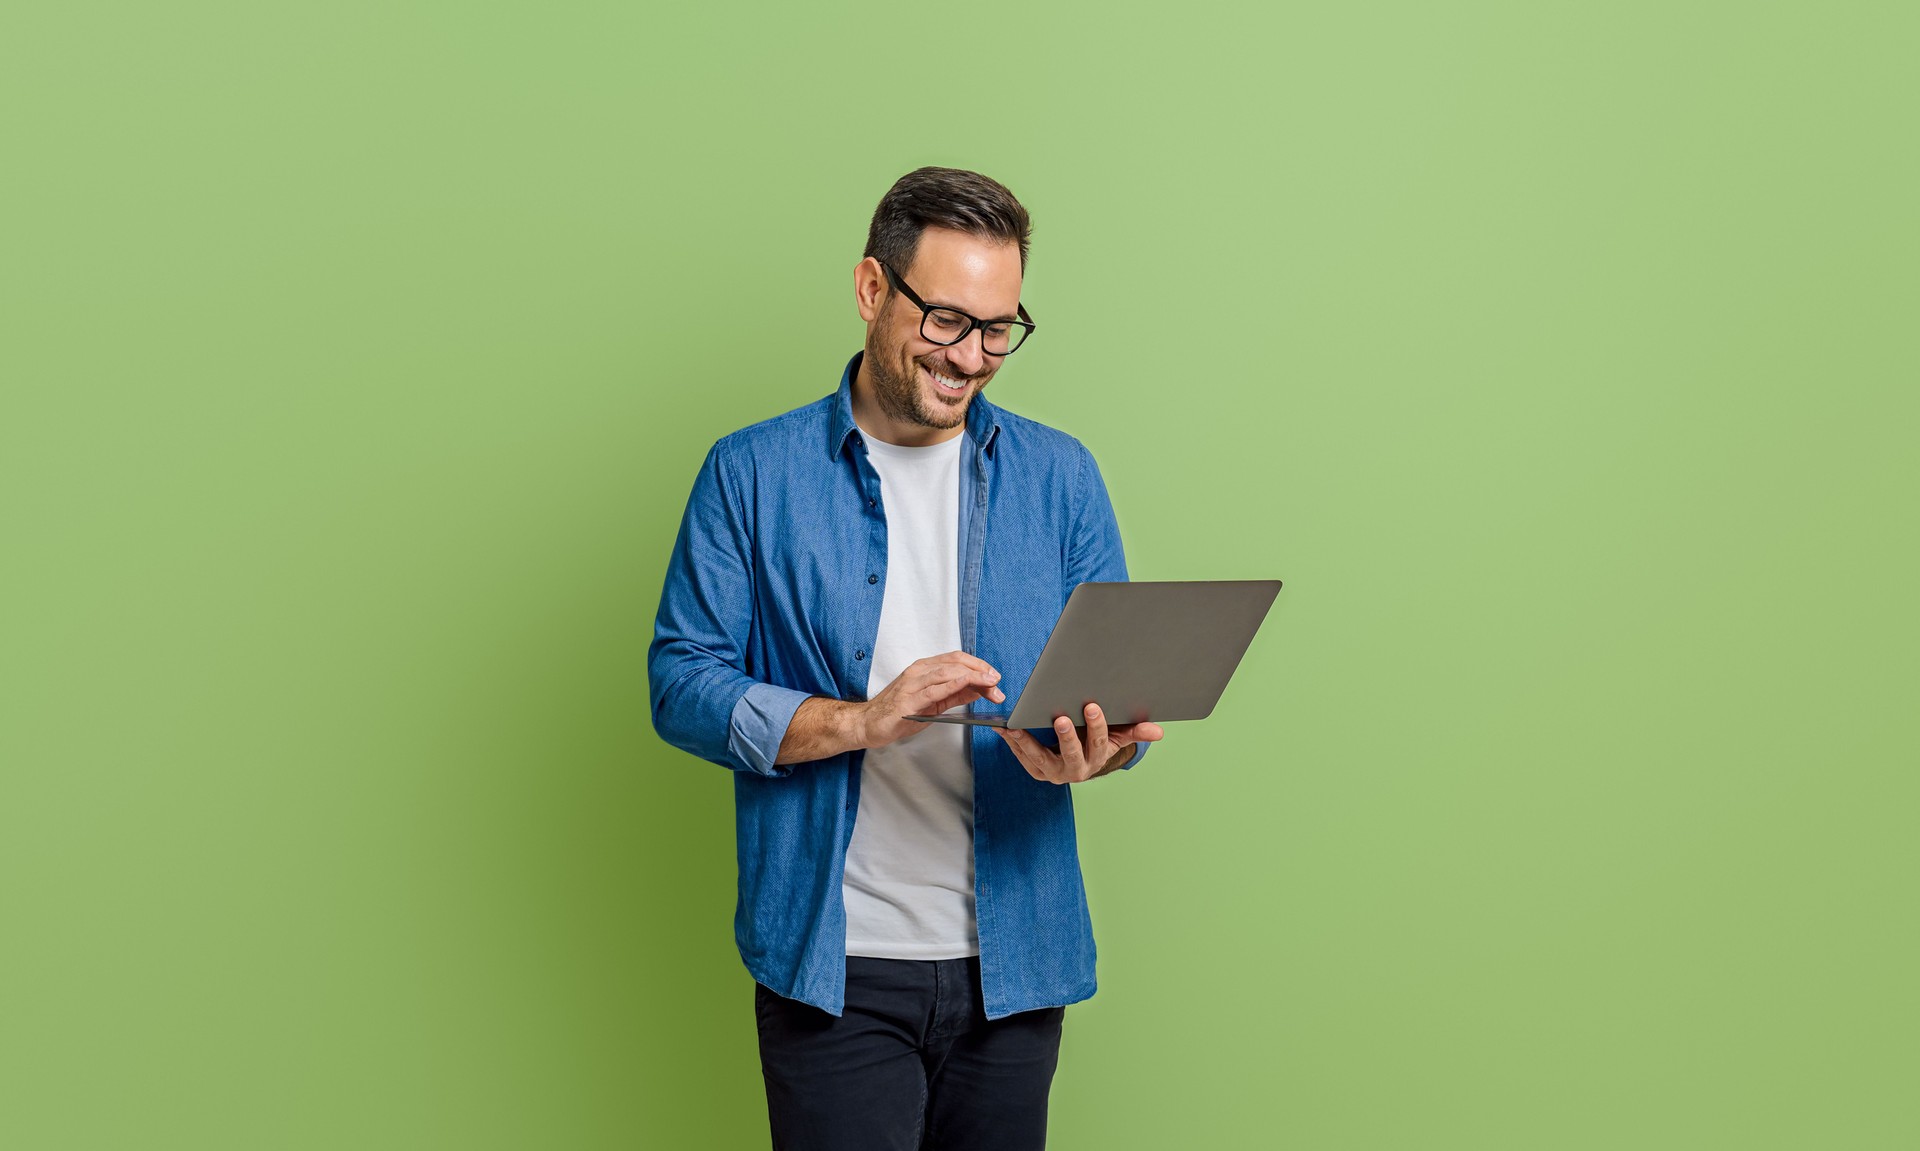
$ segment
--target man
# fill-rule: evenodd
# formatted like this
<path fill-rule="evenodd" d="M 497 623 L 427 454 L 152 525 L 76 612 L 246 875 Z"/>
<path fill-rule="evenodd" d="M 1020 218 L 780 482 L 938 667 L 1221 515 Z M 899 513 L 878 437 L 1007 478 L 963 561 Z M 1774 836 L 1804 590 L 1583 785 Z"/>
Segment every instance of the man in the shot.
<path fill-rule="evenodd" d="M 831 396 L 720 439 L 698 473 L 670 562 L 648 659 L 653 719 L 663 739 L 734 771 L 739 870 L 736 942 L 757 985 L 755 1015 L 776 1148 L 1041 1148 L 1065 1005 L 1094 994 L 1094 951 L 1067 785 L 1131 766 L 1163 732 L 1154 723 L 1109 727 L 1095 706 L 1041 734 L 907 719 L 963 706 L 1007 715 L 1075 585 L 1127 578 L 1115 517 L 1093 458 L 1075 439 L 988 403 L 980 393 L 1034 327 L 1019 300 L 1031 229 L 1026 209 L 999 183 L 973 172 L 926 167 L 901 178 L 879 203 L 853 285 L 867 337 Z"/>

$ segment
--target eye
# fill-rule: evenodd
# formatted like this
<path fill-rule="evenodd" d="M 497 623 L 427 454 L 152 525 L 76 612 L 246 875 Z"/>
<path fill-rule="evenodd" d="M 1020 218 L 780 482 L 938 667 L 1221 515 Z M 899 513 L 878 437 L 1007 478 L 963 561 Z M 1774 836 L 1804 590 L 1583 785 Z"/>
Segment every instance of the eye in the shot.
<path fill-rule="evenodd" d="M 934 310 L 928 313 L 928 317 L 931 323 L 941 330 L 950 332 L 957 331 L 966 326 L 967 321 L 956 313 L 939 310 Z"/>

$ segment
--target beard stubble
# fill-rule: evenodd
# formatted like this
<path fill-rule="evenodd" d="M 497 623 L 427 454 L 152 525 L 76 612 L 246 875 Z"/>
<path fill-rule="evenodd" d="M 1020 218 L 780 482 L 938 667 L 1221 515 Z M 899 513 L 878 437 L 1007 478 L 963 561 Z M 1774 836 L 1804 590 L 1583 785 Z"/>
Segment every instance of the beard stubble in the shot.
<path fill-rule="evenodd" d="M 970 389 L 965 402 L 951 405 L 928 400 L 920 381 L 921 363 L 906 356 L 903 343 L 894 346 L 868 349 L 869 372 L 877 402 L 884 413 L 891 419 L 917 426 L 943 430 L 962 425 L 972 398 L 981 388 Z M 890 299 L 883 309 L 880 326 L 885 326 L 886 314 L 894 302 Z M 900 363 L 906 364 L 907 378 L 901 375 Z"/>

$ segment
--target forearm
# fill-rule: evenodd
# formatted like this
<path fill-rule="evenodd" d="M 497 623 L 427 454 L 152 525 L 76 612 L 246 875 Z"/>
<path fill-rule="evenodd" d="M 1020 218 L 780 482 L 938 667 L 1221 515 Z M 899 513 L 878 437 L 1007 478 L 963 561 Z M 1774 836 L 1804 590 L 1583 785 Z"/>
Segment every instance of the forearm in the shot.
<path fill-rule="evenodd" d="M 865 722 L 867 705 L 813 696 L 802 703 L 794 714 L 781 741 L 775 763 L 785 765 L 823 759 L 869 746 Z"/>

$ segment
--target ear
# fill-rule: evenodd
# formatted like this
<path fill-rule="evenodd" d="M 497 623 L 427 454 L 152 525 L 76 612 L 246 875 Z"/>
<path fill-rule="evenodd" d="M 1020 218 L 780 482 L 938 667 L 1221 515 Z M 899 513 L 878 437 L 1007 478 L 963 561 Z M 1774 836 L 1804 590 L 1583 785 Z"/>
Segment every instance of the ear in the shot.
<path fill-rule="evenodd" d="M 884 304 L 890 286 L 886 280 L 885 273 L 877 259 L 867 256 L 856 265 L 854 272 L 856 303 L 861 318 L 869 325 L 875 322 Z"/>

